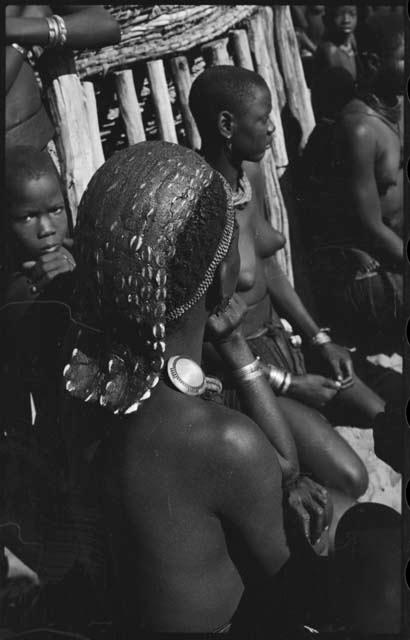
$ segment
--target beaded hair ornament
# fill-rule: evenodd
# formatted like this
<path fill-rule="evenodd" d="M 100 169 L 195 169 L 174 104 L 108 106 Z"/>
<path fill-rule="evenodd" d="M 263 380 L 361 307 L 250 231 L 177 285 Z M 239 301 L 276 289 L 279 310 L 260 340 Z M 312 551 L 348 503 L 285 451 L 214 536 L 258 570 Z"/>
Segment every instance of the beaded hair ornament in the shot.
<path fill-rule="evenodd" d="M 85 401 L 97 402 L 118 415 L 136 411 L 142 402 L 149 398 L 158 381 L 165 364 L 166 323 L 179 318 L 199 301 L 212 283 L 217 268 L 229 251 L 234 227 L 234 212 L 230 187 L 219 173 L 215 171 L 195 152 L 174 144 L 163 142 L 143 142 L 116 153 L 96 173 L 90 182 L 80 204 L 75 235 L 77 285 L 74 297 L 73 315 L 78 324 L 88 326 L 78 331 L 76 346 L 64 371 L 66 389 L 73 396 Z M 216 250 L 209 264 L 204 265 L 202 279 L 198 286 L 173 308 L 167 298 L 167 282 L 170 265 L 175 255 L 178 239 L 188 223 L 200 218 L 212 225 L 212 216 L 220 221 L 223 217 L 220 234 L 215 241 Z"/>

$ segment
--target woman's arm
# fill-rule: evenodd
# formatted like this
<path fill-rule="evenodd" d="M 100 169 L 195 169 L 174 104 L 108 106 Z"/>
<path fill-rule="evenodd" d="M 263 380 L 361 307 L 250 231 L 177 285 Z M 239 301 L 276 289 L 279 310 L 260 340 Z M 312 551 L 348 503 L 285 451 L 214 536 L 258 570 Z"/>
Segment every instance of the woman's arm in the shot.
<path fill-rule="evenodd" d="M 309 341 L 320 332 L 320 328 L 307 310 L 299 296 L 281 269 L 275 257 L 265 260 L 265 271 L 268 290 L 275 309 L 289 320 L 295 327 Z M 317 347 L 323 359 L 327 362 L 339 381 L 343 381 L 343 385 L 350 385 L 353 373 L 353 368 L 349 351 L 331 341 Z"/>
<path fill-rule="evenodd" d="M 296 520 L 301 526 L 307 539 L 315 544 L 320 537 L 326 524 L 325 512 L 328 507 L 327 492 L 322 487 L 300 475 L 298 458 L 295 443 L 289 427 L 279 408 L 276 398 L 265 376 L 257 376 L 252 379 L 244 379 L 236 375 L 238 390 L 244 412 L 258 425 L 275 450 L 283 478 L 283 485 L 286 490 L 286 500 Z M 238 327 L 244 315 L 246 306 L 238 295 L 234 295 L 225 311 L 210 317 L 207 328 L 214 339 L 214 345 L 234 375 L 237 370 L 256 361 L 241 331 Z"/>
<path fill-rule="evenodd" d="M 298 295 L 281 268 L 276 258 L 274 257 L 265 260 L 265 272 L 268 289 L 273 305 L 279 314 L 284 316 L 294 324 L 296 329 L 302 333 L 304 337 L 309 340 L 315 336 L 319 331 L 319 327 L 309 313 Z"/>
<path fill-rule="evenodd" d="M 238 388 L 244 412 L 257 423 L 276 450 L 285 483 L 293 481 L 299 475 L 299 465 L 296 447 L 292 434 L 282 414 L 275 396 L 264 374 L 255 380 L 248 382 L 237 381 Z M 238 369 L 255 361 L 255 357 L 252 353 L 247 342 L 240 332 L 236 332 L 229 340 L 215 345 L 218 351 L 225 362 L 232 370 Z"/>
<path fill-rule="evenodd" d="M 67 31 L 67 46 L 78 49 L 100 47 L 119 42 L 120 36 L 120 29 L 118 23 L 110 13 L 101 6 L 83 5 L 63 5 L 55 7 L 56 13 L 63 15 Z M 47 46 L 49 38 L 49 31 L 46 19 L 46 11 L 44 17 L 6 17 L 6 43 L 15 42 L 23 46 L 30 46 L 34 45 Z"/>

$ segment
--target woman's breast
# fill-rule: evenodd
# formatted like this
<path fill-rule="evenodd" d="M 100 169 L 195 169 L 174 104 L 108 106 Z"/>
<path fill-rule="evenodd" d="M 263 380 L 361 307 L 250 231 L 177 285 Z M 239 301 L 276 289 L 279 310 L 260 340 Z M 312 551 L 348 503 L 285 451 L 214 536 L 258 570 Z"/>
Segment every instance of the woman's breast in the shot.
<path fill-rule="evenodd" d="M 259 212 L 254 211 L 252 216 L 249 220 L 248 224 L 240 226 L 239 249 L 241 264 L 240 272 L 238 280 L 237 290 L 242 293 L 249 299 L 248 304 L 254 304 L 264 296 L 266 292 L 266 280 L 263 265 L 263 260 L 271 256 L 284 247 L 286 240 L 283 234 L 273 228 L 267 220 L 265 220 Z"/>

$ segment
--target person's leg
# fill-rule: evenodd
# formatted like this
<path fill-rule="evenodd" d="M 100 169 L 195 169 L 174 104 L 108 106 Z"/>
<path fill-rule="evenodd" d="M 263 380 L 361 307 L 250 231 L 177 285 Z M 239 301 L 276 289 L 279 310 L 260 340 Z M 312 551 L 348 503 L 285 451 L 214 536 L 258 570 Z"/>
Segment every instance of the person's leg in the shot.
<path fill-rule="evenodd" d="M 383 412 L 385 407 L 385 401 L 365 384 L 361 379 L 354 375 L 354 384 L 349 388 L 338 393 L 323 411 L 332 424 L 343 425 L 350 425 L 356 427 L 368 429 L 373 427 L 376 416 Z"/>
<path fill-rule="evenodd" d="M 366 469 L 360 458 L 343 438 L 335 431 L 327 420 L 316 410 L 291 399 L 279 397 L 278 401 L 282 411 L 292 431 L 297 447 L 301 467 L 312 473 L 315 479 L 326 487 L 336 489 L 353 498 L 357 498 L 366 491 L 368 483 L 368 477 Z"/>
<path fill-rule="evenodd" d="M 387 403 L 390 405 L 397 407 L 403 404 L 403 399 L 404 387 L 402 374 L 388 367 L 373 364 L 367 360 L 365 355 L 358 350 L 352 354 L 352 360 L 356 374 L 364 381 L 367 386 L 371 389 Z"/>

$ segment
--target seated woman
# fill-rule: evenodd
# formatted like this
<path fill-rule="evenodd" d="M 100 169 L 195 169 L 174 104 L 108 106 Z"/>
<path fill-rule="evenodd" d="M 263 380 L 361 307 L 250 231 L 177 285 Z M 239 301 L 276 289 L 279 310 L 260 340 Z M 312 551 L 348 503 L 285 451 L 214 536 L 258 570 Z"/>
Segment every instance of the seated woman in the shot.
<path fill-rule="evenodd" d="M 393 13 L 386 17 L 373 36 L 367 90 L 359 92 L 343 109 L 334 126 L 327 133 L 327 155 L 318 152 L 318 136 L 313 136 L 306 147 L 302 168 L 305 186 L 302 196 L 308 212 L 305 216 L 305 235 L 309 238 L 312 273 L 318 292 L 318 305 L 324 321 L 335 325 L 343 339 L 362 348 L 365 353 L 389 352 L 402 349 L 403 270 L 403 167 L 402 96 L 404 88 L 404 46 L 403 23 L 401 17 Z"/>
<path fill-rule="evenodd" d="M 275 450 L 254 421 L 211 400 L 221 387 L 217 379 L 204 376 L 199 364 L 205 327 L 226 357 L 243 399 L 248 403 L 256 397 L 263 408 L 274 396 L 237 325 L 242 313 L 239 299 L 232 299 L 239 271 L 238 240 L 231 191 L 223 178 L 192 151 L 167 143 L 141 143 L 116 154 L 93 177 L 81 203 L 75 241 L 79 277 L 73 310 L 79 326 L 73 350 L 64 374 L 69 404 L 75 405 L 83 425 L 74 420 L 66 438 L 76 438 L 75 430 L 89 430 L 92 421 L 101 441 L 95 459 L 112 560 L 118 631 L 122 638 L 155 637 L 155 632 L 226 633 L 230 629 L 232 638 L 265 639 L 275 633 L 294 638 L 306 638 L 306 632 L 295 634 L 295 622 L 306 619 L 303 608 L 313 591 L 321 604 L 330 584 L 318 570 L 318 559 L 300 537 L 298 550 L 290 552 L 289 535 L 285 535 L 279 451 Z M 356 590 L 368 609 L 372 597 L 366 588 Z M 382 603 L 384 615 L 397 610 L 389 600 Z M 391 592 L 390 583 L 378 590 Z"/>
<path fill-rule="evenodd" d="M 120 37 L 119 26 L 113 16 L 101 5 L 52 5 L 8 4 L 5 11 L 5 42 L 6 46 L 5 57 L 6 64 L 5 85 L 6 96 L 5 107 L 5 143 L 7 148 L 23 144 L 33 145 L 38 150 L 46 148 L 54 136 L 54 128 L 43 104 L 38 83 L 32 67 L 26 57 L 31 47 L 40 46 L 44 48 L 66 46 L 77 49 L 95 48 L 118 42 Z M 58 11 L 57 19 L 53 15 L 53 10 Z"/>
<path fill-rule="evenodd" d="M 384 402 L 354 374 L 349 353 L 334 343 L 325 331 L 317 325 L 280 269 L 274 255 L 284 244 L 284 237 L 272 228 L 264 214 L 264 181 L 258 163 L 271 143 L 274 128 L 270 122 L 271 100 L 269 89 L 263 79 L 254 72 L 231 66 L 218 66 L 205 70 L 193 83 L 190 96 L 190 108 L 196 120 L 203 142 L 203 153 L 208 162 L 225 176 L 234 191 L 237 221 L 240 229 L 239 246 L 241 264 L 237 290 L 249 307 L 244 322 L 244 331 L 252 350 L 268 368 L 270 380 L 279 395 L 278 402 L 293 434 L 302 468 L 307 469 L 316 480 L 328 488 L 336 489 L 353 498 L 360 496 L 367 488 L 367 473 L 360 459 L 317 410 L 326 413 L 330 411 L 346 424 L 369 426 L 384 407 Z M 298 328 L 321 362 L 321 375 L 307 373 L 301 352 L 294 340 L 284 328 L 276 308 Z M 238 407 L 232 382 L 233 394 L 226 400 Z M 216 362 L 215 367 L 223 366 Z"/>
<path fill-rule="evenodd" d="M 274 448 L 251 418 L 204 398 L 219 390 L 219 381 L 205 377 L 199 365 L 205 327 L 212 313 L 210 329 L 214 335 L 229 341 L 232 327 L 222 319 L 221 310 L 234 293 L 239 269 L 238 240 L 231 191 L 225 180 L 194 152 L 170 143 L 148 142 L 132 146 L 112 156 L 94 175 L 82 200 L 75 235 L 78 281 L 73 312 L 81 330 L 63 377 L 70 395 L 91 405 L 74 403 L 87 422 L 87 411 L 95 401 L 105 408 L 97 418 L 101 441 L 98 462 L 116 584 L 119 625 L 125 639 L 141 632 L 227 632 L 246 588 L 258 596 L 252 626 L 256 635 L 272 618 L 280 627 L 283 603 L 278 588 L 278 575 L 288 567 L 289 552 L 283 527 L 281 473 Z M 244 340 L 231 361 L 232 371 L 245 398 L 257 393 L 273 398 L 268 383 Z"/>

